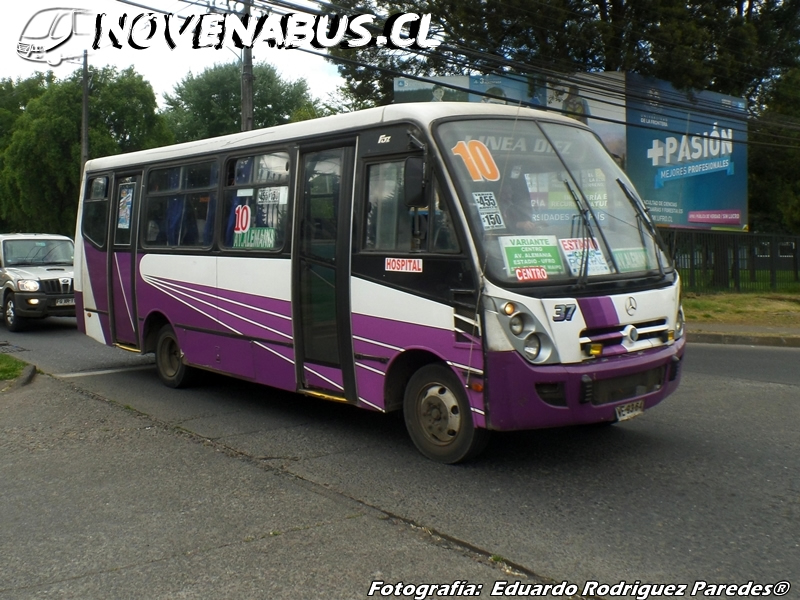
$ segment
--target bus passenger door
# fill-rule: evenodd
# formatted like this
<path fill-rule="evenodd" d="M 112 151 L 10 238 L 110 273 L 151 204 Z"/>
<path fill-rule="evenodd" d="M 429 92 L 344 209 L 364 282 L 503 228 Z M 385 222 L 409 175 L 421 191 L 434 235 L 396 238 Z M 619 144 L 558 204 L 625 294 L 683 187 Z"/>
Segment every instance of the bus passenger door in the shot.
<path fill-rule="evenodd" d="M 356 397 L 350 314 L 349 285 L 352 182 L 354 147 L 347 146 L 314 151 L 301 151 L 300 157 L 293 253 L 293 311 L 298 389 L 303 393 L 332 400 L 354 402 Z"/>
<path fill-rule="evenodd" d="M 113 342 L 118 345 L 138 349 L 138 327 L 135 298 L 136 256 L 136 245 L 138 209 L 140 199 L 141 173 L 115 175 L 111 209 L 111 234 L 108 267 L 110 324 Z"/>

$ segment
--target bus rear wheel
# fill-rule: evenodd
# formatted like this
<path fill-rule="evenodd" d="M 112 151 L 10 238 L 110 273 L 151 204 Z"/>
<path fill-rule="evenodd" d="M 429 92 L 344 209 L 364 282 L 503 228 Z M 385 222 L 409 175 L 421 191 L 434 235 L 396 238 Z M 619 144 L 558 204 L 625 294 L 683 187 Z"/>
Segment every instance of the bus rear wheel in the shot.
<path fill-rule="evenodd" d="M 170 325 L 165 325 L 160 329 L 157 339 L 155 351 L 156 365 L 159 377 L 164 384 L 172 388 L 180 388 L 188 386 L 191 382 L 194 370 L 183 362 L 183 354 L 174 331 Z"/>
<path fill-rule="evenodd" d="M 474 427 L 466 393 L 459 379 L 450 369 L 438 364 L 432 364 L 422 368 L 412 376 L 406 388 L 404 400 L 404 416 L 407 429 L 412 440 L 421 453 L 432 460 L 448 464 L 458 463 L 477 456 L 485 447 L 489 438 L 489 431 Z"/>

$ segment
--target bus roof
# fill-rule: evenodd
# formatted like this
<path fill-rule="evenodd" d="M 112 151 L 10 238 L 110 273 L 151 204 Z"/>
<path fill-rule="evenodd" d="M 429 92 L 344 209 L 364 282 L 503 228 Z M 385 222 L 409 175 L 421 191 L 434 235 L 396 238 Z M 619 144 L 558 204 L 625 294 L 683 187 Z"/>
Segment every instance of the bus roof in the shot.
<path fill-rule="evenodd" d="M 339 131 L 346 132 L 374 125 L 399 121 L 411 121 L 422 125 L 441 118 L 456 116 L 514 117 L 541 118 L 582 126 L 576 120 L 554 113 L 522 107 L 487 103 L 443 102 L 439 103 L 402 103 L 255 130 L 123 154 L 93 159 L 86 162 L 86 172 L 95 172 L 159 161 L 163 161 L 271 143 L 276 143 Z"/>

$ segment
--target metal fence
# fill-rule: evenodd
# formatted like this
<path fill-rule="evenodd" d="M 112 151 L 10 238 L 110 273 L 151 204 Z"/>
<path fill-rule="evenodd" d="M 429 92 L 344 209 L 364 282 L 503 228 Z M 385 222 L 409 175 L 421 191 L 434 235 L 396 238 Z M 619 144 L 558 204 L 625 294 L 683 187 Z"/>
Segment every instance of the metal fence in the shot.
<path fill-rule="evenodd" d="M 660 231 L 680 272 L 684 289 L 699 292 L 715 291 L 748 292 L 800 292 L 800 236 L 722 232 L 670 229 Z"/>

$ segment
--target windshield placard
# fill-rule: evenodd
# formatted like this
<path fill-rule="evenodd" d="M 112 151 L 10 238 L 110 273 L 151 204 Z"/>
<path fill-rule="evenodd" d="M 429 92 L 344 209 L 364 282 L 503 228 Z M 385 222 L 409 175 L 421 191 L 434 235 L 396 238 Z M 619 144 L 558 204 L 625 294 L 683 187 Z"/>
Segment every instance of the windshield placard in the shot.
<path fill-rule="evenodd" d="M 555 236 L 502 236 L 500 238 L 506 270 L 510 276 L 514 276 L 518 281 L 541 280 L 546 279 L 551 275 L 563 274 L 565 271 Z"/>
<path fill-rule="evenodd" d="M 571 275 L 577 277 L 582 273 L 582 268 L 586 259 L 588 261 L 587 274 L 590 276 L 610 274 L 611 271 L 601 250 L 596 238 L 567 238 L 558 240 L 570 270 Z"/>
<path fill-rule="evenodd" d="M 634 272 L 638 271 L 649 270 L 650 266 L 647 252 L 642 248 L 621 248 L 612 250 L 615 262 L 620 272 Z"/>
<path fill-rule="evenodd" d="M 506 227 L 503 219 L 495 196 L 493 192 L 489 191 L 487 192 L 473 192 L 473 198 L 479 214 L 484 231 L 499 229 L 505 229 Z"/>

